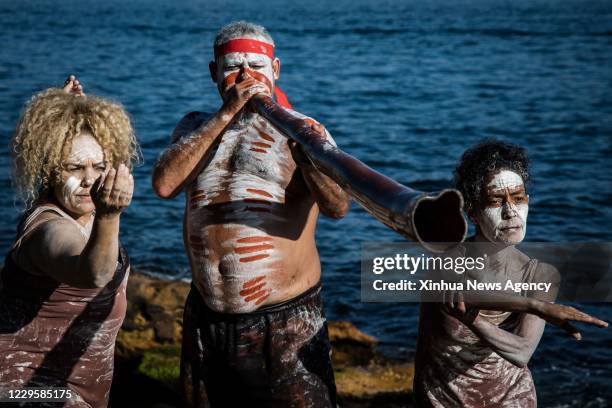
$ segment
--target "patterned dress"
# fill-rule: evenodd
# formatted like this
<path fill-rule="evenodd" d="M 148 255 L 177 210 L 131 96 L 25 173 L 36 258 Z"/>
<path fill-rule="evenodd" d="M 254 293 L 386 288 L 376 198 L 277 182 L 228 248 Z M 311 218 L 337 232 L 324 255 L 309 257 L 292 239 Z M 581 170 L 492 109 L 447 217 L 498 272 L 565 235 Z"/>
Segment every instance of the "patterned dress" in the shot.
<path fill-rule="evenodd" d="M 465 407 L 472 408 L 497 407 L 535 408 L 537 404 L 536 392 L 530 370 L 526 367 L 518 367 L 502 357 L 483 341 L 467 326 L 446 312 L 439 303 L 422 303 L 415 366 L 414 390 L 417 407 L 437 407 L 442 408 Z M 518 313 L 505 312 L 494 314 L 485 314 L 481 312 L 481 316 L 504 330 L 517 333 L 522 316 Z M 526 264 L 523 274 L 523 282 L 532 282 L 539 262 L 533 258 Z"/>
<path fill-rule="evenodd" d="M 69 387 L 73 396 L 63 407 L 107 407 L 113 371 L 115 339 L 126 312 L 126 288 L 130 258 L 122 247 L 113 279 L 103 288 L 86 289 L 78 288 L 59 282 L 46 275 L 36 275 L 19 267 L 14 260 L 22 240 L 43 222 L 37 219 L 42 212 L 51 211 L 76 222 L 68 215 L 55 206 L 42 206 L 35 209 L 23 222 L 16 242 L 7 256 L 1 273 L 2 285 L 0 291 L 0 387 L 11 389 L 26 387 Z M 57 402 L 48 405 L 58 406 Z"/>

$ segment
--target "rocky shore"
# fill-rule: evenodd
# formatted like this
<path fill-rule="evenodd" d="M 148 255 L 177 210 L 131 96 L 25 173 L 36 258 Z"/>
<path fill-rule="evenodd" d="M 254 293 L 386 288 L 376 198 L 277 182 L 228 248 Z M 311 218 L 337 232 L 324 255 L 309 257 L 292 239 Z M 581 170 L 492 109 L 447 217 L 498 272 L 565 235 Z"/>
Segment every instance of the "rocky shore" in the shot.
<path fill-rule="evenodd" d="M 115 363 L 115 373 L 111 395 L 111 407 L 154 407 L 179 407 L 181 398 L 178 388 L 181 325 L 184 302 L 189 290 L 189 283 L 158 279 L 132 271 L 127 289 L 128 307 L 125 321 L 117 337 Z M 411 407 L 413 363 L 399 363 L 388 359 L 376 350 L 377 340 L 357 329 L 352 323 L 344 321 L 329 321 L 329 330 L 336 381 L 341 405 L 347 408 L 386 407 Z"/>

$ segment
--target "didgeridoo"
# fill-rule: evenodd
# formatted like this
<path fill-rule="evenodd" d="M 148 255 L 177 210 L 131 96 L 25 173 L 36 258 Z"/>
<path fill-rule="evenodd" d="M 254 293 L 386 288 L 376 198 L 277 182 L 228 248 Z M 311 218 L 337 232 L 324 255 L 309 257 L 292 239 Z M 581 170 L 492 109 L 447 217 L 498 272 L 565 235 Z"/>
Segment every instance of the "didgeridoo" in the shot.
<path fill-rule="evenodd" d="M 372 169 L 359 160 L 339 149 L 323 138 L 312 128 L 311 124 L 275 103 L 269 96 L 257 95 L 249 100 L 252 107 L 288 137 L 296 141 L 318 170 L 333 180 L 368 212 L 381 222 L 410 240 L 417 241 L 426 248 L 435 252 L 443 252 L 451 249 L 463 241 L 467 233 L 467 223 L 462 213 L 463 197 L 457 189 L 445 189 L 438 192 L 427 193 L 411 189 Z"/>

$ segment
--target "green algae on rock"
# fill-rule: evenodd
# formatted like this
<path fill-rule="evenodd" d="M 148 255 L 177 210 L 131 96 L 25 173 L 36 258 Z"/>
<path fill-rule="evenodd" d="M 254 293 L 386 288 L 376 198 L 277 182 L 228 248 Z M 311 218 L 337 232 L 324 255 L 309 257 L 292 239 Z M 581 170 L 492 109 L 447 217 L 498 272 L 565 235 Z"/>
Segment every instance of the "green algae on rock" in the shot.
<path fill-rule="evenodd" d="M 125 321 L 117 337 L 115 357 L 115 374 L 111 396 L 112 406 L 149 407 L 154 405 L 167 407 L 180 406 L 179 373 L 183 307 L 190 288 L 189 283 L 154 278 L 134 271 L 130 275 L 127 291 L 128 307 Z M 348 321 L 328 321 L 329 334 L 338 394 L 341 406 L 346 408 L 393 407 L 412 407 L 412 387 L 413 363 L 399 363 L 388 359 L 376 351 L 377 339 L 361 331 Z"/>

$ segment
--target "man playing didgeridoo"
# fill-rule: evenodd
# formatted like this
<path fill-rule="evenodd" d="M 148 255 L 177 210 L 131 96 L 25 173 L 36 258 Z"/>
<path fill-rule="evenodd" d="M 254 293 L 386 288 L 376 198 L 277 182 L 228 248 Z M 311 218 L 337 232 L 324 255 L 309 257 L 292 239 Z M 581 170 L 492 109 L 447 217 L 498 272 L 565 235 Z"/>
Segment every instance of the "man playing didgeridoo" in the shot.
<path fill-rule="evenodd" d="M 524 148 L 494 140 L 487 140 L 466 151 L 455 171 L 456 186 L 464 196 L 468 215 L 476 227 L 475 235 L 465 247 L 469 256 L 486 256 L 486 269 L 467 277 L 482 282 L 550 282 L 552 290 L 517 295 L 501 293 L 445 293 L 445 303 L 422 303 L 421 308 L 414 383 L 417 407 L 536 407 L 537 401 L 533 380 L 527 364 L 542 336 L 546 321 L 559 326 L 578 339 L 581 334 L 568 322 L 573 320 L 607 327 L 606 323 L 568 306 L 554 304 L 560 280 L 558 271 L 552 266 L 530 258 L 514 247 L 525 238 L 529 198 L 524 185 L 529 179 L 528 157 Z"/>
<path fill-rule="evenodd" d="M 295 145 L 262 117 L 250 110 L 247 101 L 256 94 L 273 95 L 281 64 L 274 56 L 274 43 L 264 27 L 245 22 L 236 22 L 223 27 L 216 36 L 210 71 L 223 102 L 217 113 L 190 112 L 177 125 L 169 148 L 162 153 L 154 169 L 153 184 L 156 193 L 163 198 L 172 198 L 185 188 L 184 241 L 192 272 L 192 289 L 186 304 L 184 317 L 181 377 L 188 405 L 229 407 L 247 403 L 251 406 L 335 407 L 335 390 L 326 325 L 319 297 L 320 264 L 314 238 L 318 210 L 333 218 L 342 218 L 348 210 L 348 197 L 335 183 L 315 169 Z M 312 120 L 312 126 L 324 137 L 331 138 L 322 126 Z M 277 95 L 277 102 L 287 106 L 287 100 Z"/>

